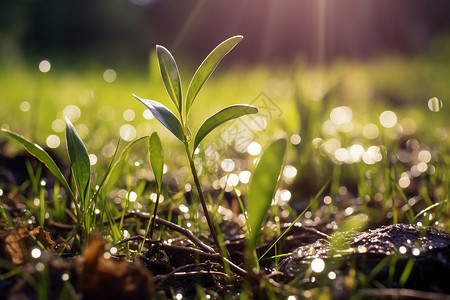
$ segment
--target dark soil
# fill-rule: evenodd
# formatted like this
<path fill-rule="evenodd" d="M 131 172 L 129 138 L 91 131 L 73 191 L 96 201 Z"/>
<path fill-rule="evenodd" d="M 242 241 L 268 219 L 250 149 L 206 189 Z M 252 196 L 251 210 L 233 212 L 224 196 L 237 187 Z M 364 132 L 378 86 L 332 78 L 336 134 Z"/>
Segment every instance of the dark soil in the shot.
<path fill-rule="evenodd" d="M 222 259 L 212 247 L 213 241 L 206 234 L 197 236 L 188 230 L 162 218 L 156 218 L 157 229 L 165 227 L 174 233 L 172 240 L 157 241 L 145 239 L 141 236 L 133 236 L 111 245 L 104 237 L 93 235 L 84 252 L 74 246 L 62 248 L 60 239 L 74 228 L 74 224 L 46 221 L 43 229 L 32 220 L 26 224 L 21 223 L 27 206 L 21 201 L 30 192 L 17 189 L 25 175 L 12 169 L 23 170 L 23 161 L 2 157 L 0 171 L 2 188 L 1 203 L 14 222 L 13 227 L 1 218 L 0 253 L 0 299 L 147 299 L 153 297 L 157 299 L 173 298 L 175 293 L 181 293 L 184 299 L 197 299 L 199 289 L 216 299 L 225 295 L 238 299 L 241 291 L 248 291 L 253 299 L 269 299 L 276 295 L 282 298 L 292 294 L 302 298 L 306 296 L 305 292 L 325 288 L 329 296 L 338 299 L 346 299 L 352 296 L 375 298 L 387 297 L 402 298 L 448 299 L 450 292 L 448 277 L 450 273 L 450 234 L 428 227 L 399 224 L 378 228 L 364 232 L 346 232 L 332 235 L 326 222 L 316 226 L 306 226 L 300 222 L 291 227 L 280 242 L 282 253 L 293 253 L 282 258 L 277 267 L 273 266 L 273 259 L 261 260 L 261 272 L 257 274 L 244 269 L 244 236 L 238 224 L 232 221 L 224 222 L 221 226 L 231 261 L 229 274 L 224 269 Z M 125 224 L 147 223 L 149 218 L 147 214 L 129 211 L 125 217 Z M 134 258 L 110 252 L 110 247 L 127 247 L 130 253 L 136 253 L 143 241 L 144 245 L 142 253 Z M 312 273 L 311 262 L 315 259 L 322 259 L 326 268 L 317 274 Z M 259 256 L 273 244 L 274 238 L 268 238 L 258 249 Z M 40 256 L 32 255 L 32 249 L 41 249 Z M 291 224 L 282 224 L 282 232 Z M 276 255 L 273 250 L 265 256 Z M 330 278 L 330 272 L 335 273 L 335 278 Z"/>

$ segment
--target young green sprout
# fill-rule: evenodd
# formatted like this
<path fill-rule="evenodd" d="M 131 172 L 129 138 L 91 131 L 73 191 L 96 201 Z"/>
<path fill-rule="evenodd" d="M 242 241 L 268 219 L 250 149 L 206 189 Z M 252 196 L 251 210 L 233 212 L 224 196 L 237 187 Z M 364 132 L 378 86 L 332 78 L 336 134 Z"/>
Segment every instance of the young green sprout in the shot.
<path fill-rule="evenodd" d="M 259 111 L 255 106 L 241 104 L 229 106 L 221 110 L 207 119 L 200 127 L 195 136 L 192 146 L 190 144 L 192 140 L 188 122 L 190 112 L 194 101 L 202 86 L 210 76 L 224 56 L 236 46 L 241 41 L 243 37 L 238 35 L 230 38 L 224 41 L 215 48 L 205 59 L 198 68 L 193 77 L 187 90 L 186 97 L 183 97 L 182 92 L 181 80 L 176 62 L 172 55 L 167 49 L 162 46 L 156 46 L 156 52 L 162 79 L 165 87 L 177 111 L 177 116 L 161 103 L 153 100 L 143 99 L 135 95 L 133 95 L 149 109 L 157 120 L 160 122 L 184 144 L 187 157 L 205 216 L 212 236 L 217 249 L 221 256 L 225 258 L 224 253 L 218 239 L 213 222 L 208 212 L 205 199 L 200 184 L 194 162 L 193 157 L 195 150 L 203 139 L 213 130 L 222 124 L 228 121 L 246 115 L 255 114 Z"/>

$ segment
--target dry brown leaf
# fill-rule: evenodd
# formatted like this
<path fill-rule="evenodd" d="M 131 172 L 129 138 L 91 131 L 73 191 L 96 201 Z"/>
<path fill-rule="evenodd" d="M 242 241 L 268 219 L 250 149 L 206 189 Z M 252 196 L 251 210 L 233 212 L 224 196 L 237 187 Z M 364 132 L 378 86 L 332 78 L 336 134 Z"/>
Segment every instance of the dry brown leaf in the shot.
<path fill-rule="evenodd" d="M 153 291 L 153 278 L 149 272 L 138 262 L 132 262 L 121 261 L 105 258 L 105 241 L 99 237 L 95 237 L 90 239 L 84 258 L 80 260 L 78 274 L 79 278 L 78 283 L 78 288 L 83 294 L 83 299 L 149 299 Z"/>

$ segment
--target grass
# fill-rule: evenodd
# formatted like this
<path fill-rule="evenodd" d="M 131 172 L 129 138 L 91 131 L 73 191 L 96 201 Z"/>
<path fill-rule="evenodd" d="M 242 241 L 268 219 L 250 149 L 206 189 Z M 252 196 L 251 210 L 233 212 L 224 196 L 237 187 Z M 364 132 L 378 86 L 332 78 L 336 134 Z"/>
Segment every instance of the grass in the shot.
<path fill-rule="evenodd" d="M 280 236 L 279 222 L 295 220 L 299 214 L 306 225 L 314 225 L 321 221 L 327 222 L 332 232 L 343 226 L 373 228 L 384 224 L 415 223 L 450 231 L 450 207 L 447 200 L 450 188 L 450 152 L 448 114 L 450 61 L 437 50 L 430 55 L 409 59 L 394 57 L 381 58 L 370 62 L 337 61 L 325 68 L 313 68 L 299 60 L 291 67 L 235 67 L 219 70 L 203 88 L 190 115 L 191 128 L 195 132 L 201 126 L 200 122 L 225 105 L 244 103 L 255 105 L 260 111 L 259 115 L 222 125 L 218 131 L 205 139 L 200 146 L 201 151 L 192 161 L 207 199 L 213 200 L 208 204 L 215 225 L 233 219 L 234 215 L 217 203 L 227 204 L 224 196 L 228 193 L 247 196 L 248 174 L 253 173 L 262 146 L 272 141 L 282 133 L 288 136 L 288 152 L 280 183 L 272 205 L 278 211 L 269 215 L 262 237 Z M 60 162 L 67 163 L 63 115 L 67 116 L 85 144 L 91 165 L 90 195 L 96 198 L 85 234 L 98 233 L 108 238 L 110 245 L 134 235 L 147 233 L 150 220 L 132 225 L 125 221 L 126 210 L 140 210 L 152 214 L 155 200 L 161 197 L 158 213 L 201 236 L 208 226 L 198 211 L 198 203 L 190 203 L 185 195 L 193 195 L 192 175 L 186 165 L 183 146 L 150 115 L 143 115 L 144 109 L 130 94 L 148 95 L 167 105 L 171 105 L 153 61 L 149 77 L 116 68 L 118 78 L 110 84 L 103 79 L 103 70 L 94 68 L 84 72 L 61 70 L 56 63 L 48 73 L 41 73 L 37 67 L 11 66 L 4 62 L 0 79 L 1 101 L 0 126 L 20 133 L 50 150 Z M 79 212 L 69 212 L 61 202 L 68 200 L 57 183 L 52 190 L 46 184 L 48 173 L 29 164 L 29 180 L 17 187 L 0 183 L 0 193 L 4 195 L 11 190 L 24 191 L 31 187 L 31 193 L 21 198 L 28 208 L 20 222 L 42 224 L 47 220 L 66 222 L 80 218 Z M 148 142 L 132 142 L 155 131 L 160 134 L 164 151 L 164 174 L 162 184 L 157 184 L 148 160 Z M 372 274 L 348 274 L 348 281 L 357 286 L 369 287 L 378 285 L 373 279 L 381 264 Z M 1 133 L 2 154 L 16 153 L 19 149 Z M 132 258 L 138 255 L 125 243 L 117 246 L 119 254 Z M 175 239 L 178 235 L 162 227 L 158 232 L 158 239 L 166 240 Z M 406 282 L 413 265 L 409 260 L 400 278 L 401 284 Z M 2 206 L 0 213 L 9 228 L 15 223 Z M 275 255 L 264 254 L 264 261 L 273 256 L 273 262 L 282 255 L 277 243 Z M 237 215 L 238 224 L 244 225 L 248 216 Z M 434 96 L 444 103 L 437 112 Z M 317 297 L 327 292 L 325 284 L 320 292 L 313 291 Z M 231 132 L 243 132 L 242 136 L 232 136 Z M 228 237 L 218 231 L 220 241 Z M 315 196 L 323 187 L 324 191 L 319 197 Z M 68 237 L 60 236 L 58 240 L 63 241 Z M 343 215 L 345 219 L 333 219 Z"/>

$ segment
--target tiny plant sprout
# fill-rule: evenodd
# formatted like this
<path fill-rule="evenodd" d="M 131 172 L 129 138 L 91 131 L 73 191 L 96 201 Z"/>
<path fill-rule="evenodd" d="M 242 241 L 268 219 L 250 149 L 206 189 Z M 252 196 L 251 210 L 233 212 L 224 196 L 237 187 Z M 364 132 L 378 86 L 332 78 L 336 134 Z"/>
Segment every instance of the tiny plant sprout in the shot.
<path fill-rule="evenodd" d="M 68 240 L 78 233 L 80 238 L 81 245 L 86 246 L 89 234 L 95 223 L 95 205 L 93 205 L 93 201 L 89 201 L 90 182 L 91 178 L 90 161 L 88 153 L 84 144 L 72 123 L 66 117 L 66 132 L 67 150 L 69 158 L 72 175 L 75 185 L 75 189 L 73 189 L 65 178 L 61 171 L 49 154 L 40 146 L 29 141 L 20 135 L 2 128 L 2 131 L 23 145 L 27 151 L 43 163 L 53 174 L 66 190 L 69 196 L 73 201 L 74 210 L 74 215 L 79 226 L 70 233 Z"/>
<path fill-rule="evenodd" d="M 155 221 L 157 213 L 158 206 L 161 193 L 162 181 L 164 166 L 164 158 L 163 151 L 160 139 L 157 133 L 155 132 L 150 136 L 149 143 L 150 162 L 154 173 L 157 189 L 157 194 L 153 214 L 147 225 L 145 233 L 146 238 L 148 234 L 152 240 L 155 226 Z M 142 243 L 141 246 L 140 251 L 142 251 L 144 243 Z"/>
<path fill-rule="evenodd" d="M 137 99 L 149 109 L 155 118 L 183 143 L 200 200 L 209 228 L 217 249 L 221 256 L 225 259 L 225 256 L 215 231 L 215 227 L 208 212 L 205 200 L 195 166 L 193 157 L 197 152 L 195 151 L 203 139 L 213 130 L 222 124 L 230 120 L 235 119 L 248 114 L 256 114 L 258 111 L 256 107 L 249 105 L 234 105 L 226 107 L 210 117 L 201 125 L 192 141 L 188 118 L 194 101 L 200 90 L 224 56 L 236 46 L 244 38 L 238 35 L 230 38 L 219 44 L 205 59 L 198 68 L 192 78 L 186 93 L 186 97 L 183 97 L 181 81 L 178 67 L 174 58 L 170 52 L 164 47 L 160 45 L 156 46 L 156 54 L 163 83 L 169 96 L 176 108 L 176 114 L 162 104 L 153 100 L 143 99 L 135 95 L 133 96 Z"/>
<path fill-rule="evenodd" d="M 248 264 L 251 263 L 259 269 L 259 264 L 256 252 L 257 241 L 259 237 L 263 223 L 270 206 L 279 182 L 280 175 L 284 161 L 287 145 L 287 140 L 283 138 L 273 142 L 263 153 L 254 171 L 250 182 L 247 199 L 248 228 L 248 232 L 246 240 Z"/>

